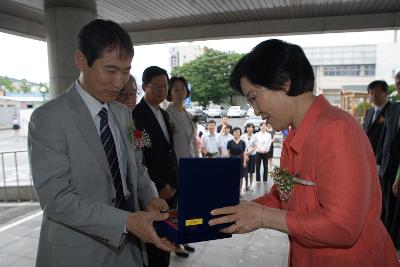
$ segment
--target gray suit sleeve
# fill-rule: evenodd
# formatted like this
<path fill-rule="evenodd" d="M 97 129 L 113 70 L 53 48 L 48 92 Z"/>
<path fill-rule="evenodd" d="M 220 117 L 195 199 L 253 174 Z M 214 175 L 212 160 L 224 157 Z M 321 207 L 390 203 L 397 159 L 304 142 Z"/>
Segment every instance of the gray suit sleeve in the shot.
<path fill-rule="evenodd" d="M 32 114 L 29 126 L 28 145 L 28 149 L 34 183 L 44 215 L 54 222 L 64 225 L 71 229 L 92 237 L 101 242 L 103 242 L 115 247 L 119 247 L 122 243 L 124 239 L 124 228 L 126 224 L 128 216 L 127 212 L 119 210 L 98 200 L 102 197 L 97 195 L 99 191 L 88 189 L 86 192 L 78 191 L 72 182 L 74 180 L 71 174 L 71 156 L 68 151 L 69 147 L 68 141 L 66 135 L 66 131 L 74 129 L 66 129 L 61 120 L 50 110 L 39 108 Z M 102 170 L 96 170 L 95 166 L 89 166 L 87 172 L 93 172 L 93 175 L 97 175 Z M 76 181 L 80 179 L 75 179 L 75 182 L 85 183 L 85 181 Z"/>

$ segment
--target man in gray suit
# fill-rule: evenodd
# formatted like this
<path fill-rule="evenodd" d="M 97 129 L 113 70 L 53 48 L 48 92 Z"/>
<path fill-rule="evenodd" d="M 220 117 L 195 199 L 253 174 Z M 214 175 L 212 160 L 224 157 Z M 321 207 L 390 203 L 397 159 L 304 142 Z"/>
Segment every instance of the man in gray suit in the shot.
<path fill-rule="evenodd" d="M 36 109 L 30 119 L 28 144 L 34 184 L 43 210 L 43 218 L 36 265 L 42 267 L 66 266 L 70 267 L 107 266 L 142 266 L 148 264 L 143 241 L 155 244 L 159 248 L 171 252 L 175 248 L 168 240 L 159 238 L 153 227 L 153 222 L 166 219 L 168 215 L 159 211 L 168 207 L 164 200 L 159 198 L 154 183 L 150 180 L 146 169 L 141 163 L 141 152 L 129 141 L 128 130 L 132 122 L 130 111 L 123 105 L 114 101 L 119 91 L 128 80 L 133 56 L 133 46 L 128 34 L 116 23 L 99 19 L 91 22 L 82 28 L 78 36 L 78 49 L 75 55 L 76 64 L 80 71 L 79 77 L 64 94 Z"/>

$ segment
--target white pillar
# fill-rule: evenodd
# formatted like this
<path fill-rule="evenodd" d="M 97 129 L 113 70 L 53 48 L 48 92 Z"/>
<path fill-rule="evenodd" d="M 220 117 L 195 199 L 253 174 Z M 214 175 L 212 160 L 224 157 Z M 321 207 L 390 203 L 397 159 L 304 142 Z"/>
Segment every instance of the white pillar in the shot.
<path fill-rule="evenodd" d="M 54 98 L 65 91 L 77 77 L 79 72 L 75 65 L 74 59 L 74 55 L 77 48 L 77 36 L 81 28 L 90 21 L 97 18 L 96 4 L 95 0 L 45 0 L 44 4 L 45 8 L 46 27 L 49 70 L 50 84 L 49 88 L 50 92 L 50 98 Z"/>

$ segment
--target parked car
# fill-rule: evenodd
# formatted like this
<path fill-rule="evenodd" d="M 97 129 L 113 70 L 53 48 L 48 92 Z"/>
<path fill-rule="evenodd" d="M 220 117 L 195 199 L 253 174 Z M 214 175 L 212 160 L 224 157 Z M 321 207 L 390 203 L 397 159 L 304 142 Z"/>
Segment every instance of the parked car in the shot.
<path fill-rule="evenodd" d="M 209 117 L 219 117 L 226 116 L 227 112 L 224 107 L 211 107 L 213 108 L 209 108 L 206 112 L 207 113 Z"/>
<path fill-rule="evenodd" d="M 201 123 L 207 123 L 207 119 L 208 115 L 203 111 L 200 109 L 188 109 L 186 110 L 192 114 L 192 115 L 197 117 L 200 124 Z"/>
<path fill-rule="evenodd" d="M 244 115 L 244 113 L 240 106 L 232 106 L 228 109 L 227 116 L 230 117 L 243 117 Z"/>

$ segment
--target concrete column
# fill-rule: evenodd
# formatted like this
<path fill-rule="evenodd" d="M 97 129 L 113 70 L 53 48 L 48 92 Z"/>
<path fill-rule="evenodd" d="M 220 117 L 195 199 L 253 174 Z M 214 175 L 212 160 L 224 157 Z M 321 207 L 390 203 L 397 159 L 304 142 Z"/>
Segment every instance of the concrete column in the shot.
<path fill-rule="evenodd" d="M 90 21 L 97 18 L 96 0 L 45 0 L 44 4 L 45 12 L 47 39 L 50 84 L 49 87 L 50 99 L 54 98 L 64 92 L 78 76 L 79 72 L 75 65 L 74 56 L 77 46 L 77 36 L 81 27 Z"/>

